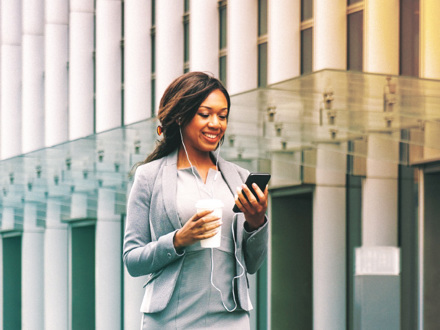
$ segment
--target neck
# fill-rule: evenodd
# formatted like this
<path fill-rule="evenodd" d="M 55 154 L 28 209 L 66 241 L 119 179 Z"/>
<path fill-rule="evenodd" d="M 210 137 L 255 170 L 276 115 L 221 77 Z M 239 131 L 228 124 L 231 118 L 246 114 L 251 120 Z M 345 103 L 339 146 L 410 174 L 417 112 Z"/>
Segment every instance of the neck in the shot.
<path fill-rule="evenodd" d="M 183 168 L 190 167 L 192 163 L 198 170 L 203 169 L 215 168 L 215 164 L 211 157 L 210 152 L 195 152 L 192 150 L 187 150 L 189 159 L 189 161 L 183 147 L 181 146 L 179 149 L 178 153 L 177 168 Z"/>

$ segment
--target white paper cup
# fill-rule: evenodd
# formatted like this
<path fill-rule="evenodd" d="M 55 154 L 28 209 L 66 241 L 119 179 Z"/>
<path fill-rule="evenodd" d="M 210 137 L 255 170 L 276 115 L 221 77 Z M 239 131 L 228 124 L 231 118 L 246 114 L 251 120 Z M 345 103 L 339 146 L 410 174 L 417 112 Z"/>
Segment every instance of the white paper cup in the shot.
<path fill-rule="evenodd" d="M 212 215 L 219 217 L 219 221 L 210 222 L 210 224 L 220 222 L 222 219 L 222 210 L 224 206 L 223 201 L 216 199 L 204 199 L 198 201 L 195 206 L 198 212 L 209 209 L 209 210 L 213 210 Z M 221 226 L 215 229 L 219 230 L 214 236 L 200 241 L 201 247 L 205 248 L 209 248 L 220 247 L 221 243 Z"/>

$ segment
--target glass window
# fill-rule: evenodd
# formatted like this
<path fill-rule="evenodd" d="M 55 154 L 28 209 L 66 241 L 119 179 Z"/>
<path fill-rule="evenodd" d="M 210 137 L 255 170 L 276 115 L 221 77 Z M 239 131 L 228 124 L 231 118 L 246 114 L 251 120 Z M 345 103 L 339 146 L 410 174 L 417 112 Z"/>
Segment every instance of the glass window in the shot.
<path fill-rule="evenodd" d="M 226 48 L 227 44 L 227 8 L 225 5 L 221 5 L 219 9 L 219 13 L 220 31 L 220 43 L 219 48 L 222 49 Z"/>
<path fill-rule="evenodd" d="M 259 15 L 258 20 L 258 35 L 261 36 L 267 34 L 267 0 L 259 0 L 258 5 L 258 11 Z"/>
<path fill-rule="evenodd" d="M 301 74 L 304 74 L 312 72 L 313 68 L 313 31 L 312 27 L 307 29 L 301 31 Z"/>
<path fill-rule="evenodd" d="M 262 43 L 258 45 L 258 85 L 259 87 L 263 87 L 267 86 L 267 41 L 266 43 Z"/>
<path fill-rule="evenodd" d="M 152 0 L 151 3 L 151 14 L 152 24 L 154 27 L 155 23 L 155 0 Z"/>
<path fill-rule="evenodd" d="M 414 76 L 417 77 L 419 74 L 419 0 L 400 0 L 400 75 Z"/>
<path fill-rule="evenodd" d="M 227 75 L 227 57 L 225 56 L 221 56 L 219 60 L 219 78 L 226 87 Z"/>
<path fill-rule="evenodd" d="M 190 8 L 190 1 L 188 0 L 184 0 L 184 12 L 188 12 Z"/>
<path fill-rule="evenodd" d="M 184 61 L 185 63 L 189 61 L 189 37 L 190 39 L 189 32 L 189 28 L 190 30 L 189 24 L 189 20 L 185 20 L 184 25 Z"/>
<path fill-rule="evenodd" d="M 151 82 L 151 117 L 154 117 L 155 115 L 155 79 L 152 79 Z"/>
<path fill-rule="evenodd" d="M 301 0 L 301 21 L 307 20 L 313 18 L 313 0 Z"/>
<path fill-rule="evenodd" d="M 363 2 L 363 0 L 347 0 L 347 5 L 349 5 L 360 2 Z"/>
<path fill-rule="evenodd" d="M 151 35 L 151 73 L 154 74 L 155 72 L 155 35 L 154 30 Z"/>
<path fill-rule="evenodd" d="M 362 71 L 363 69 L 363 11 L 359 11 L 348 15 L 347 38 L 348 43 L 347 48 L 347 70 Z"/>

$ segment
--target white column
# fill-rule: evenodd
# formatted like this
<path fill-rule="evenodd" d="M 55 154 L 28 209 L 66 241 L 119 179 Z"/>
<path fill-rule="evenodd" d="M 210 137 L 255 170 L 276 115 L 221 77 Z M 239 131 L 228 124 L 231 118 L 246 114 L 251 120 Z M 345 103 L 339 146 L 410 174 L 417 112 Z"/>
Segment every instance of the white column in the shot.
<path fill-rule="evenodd" d="M 45 0 L 45 101 L 45 146 L 52 146 L 67 141 L 69 136 L 68 129 L 68 47 L 68 0 Z"/>
<path fill-rule="evenodd" d="M 44 308 L 45 330 L 49 330 L 68 329 L 69 320 L 68 313 L 69 309 L 68 258 L 68 228 L 66 224 L 61 223 L 60 210 L 60 205 L 58 201 L 53 199 L 49 199 L 47 205 L 46 225 L 44 243 Z"/>
<path fill-rule="evenodd" d="M 94 130 L 94 0 L 70 0 L 69 55 L 69 140 L 80 138 L 92 134 Z"/>
<path fill-rule="evenodd" d="M 313 319 L 314 329 L 340 330 L 346 328 L 346 211 L 345 178 L 346 156 L 341 153 L 318 149 L 317 158 L 316 183 L 313 202 Z"/>
<path fill-rule="evenodd" d="M 96 132 L 100 132 L 117 127 L 122 125 L 122 109 L 121 105 L 122 99 L 121 95 L 122 89 L 122 74 L 121 70 L 122 66 L 121 45 L 122 21 L 121 4 L 121 0 L 97 0 L 96 5 Z"/>
<path fill-rule="evenodd" d="M 300 75 L 300 0 L 279 0 L 277 1 L 268 1 L 268 84 L 271 84 L 289 79 Z"/>
<path fill-rule="evenodd" d="M 151 112 L 149 111 L 151 104 L 151 68 L 151 43 L 150 39 L 151 17 L 151 0 L 134 0 L 130 1 L 125 1 L 124 38 L 124 124 L 130 124 L 148 118 Z"/>
<path fill-rule="evenodd" d="M 190 71 L 203 71 L 210 72 L 217 76 L 219 71 L 219 23 L 218 0 L 190 0 L 190 43 Z"/>
<path fill-rule="evenodd" d="M 119 329 L 121 322 L 121 267 L 122 263 L 121 232 L 121 219 L 120 215 L 114 213 L 115 207 L 115 191 L 104 189 L 99 189 L 98 196 L 98 217 L 96 233 L 96 329 Z"/>
<path fill-rule="evenodd" d="M 156 62 L 156 104 L 158 105 L 165 90 L 172 81 L 183 73 L 183 1 L 166 0 L 156 1 L 156 52 L 155 56 Z"/>
<path fill-rule="evenodd" d="M 398 75 L 399 71 L 399 0 L 391 0 L 387 1 L 377 0 L 369 0 L 364 2 L 365 7 L 364 12 L 364 34 L 365 38 L 364 43 L 364 72 L 391 74 Z"/>
<path fill-rule="evenodd" d="M 37 205 L 34 203 L 24 203 L 24 222 L 22 238 L 22 329 L 25 330 L 31 329 L 44 330 L 44 270 L 43 266 L 44 262 L 44 233 L 42 229 L 37 227 Z"/>
<path fill-rule="evenodd" d="M 22 54 L 23 64 L 22 115 L 22 152 L 25 153 L 44 147 L 44 82 L 43 78 L 44 62 L 44 0 L 22 0 L 23 10 L 23 41 Z"/>
<path fill-rule="evenodd" d="M 438 32 L 440 29 L 440 22 L 439 18 L 440 8 L 440 2 L 436 0 L 420 0 L 420 77 L 432 79 L 440 79 L 440 44 L 438 40 Z"/>
<path fill-rule="evenodd" d="M 22 20 L 21 1 L 13 0 L 2 0 L 1 5 L 1 42 L 2 46 L 1 53 L 1 96 L 0 140 L 0 150 L 2 159 L 11 157 L 22 153 L 21 130 L 21 122 L 22 116 L 21 109 L 22 57 L 22 26 L 21 24 Z"/>
<path fill-rule="evenodd" d="M 227 86 L 230 94 L 234 94 L 252 89 L 257 87 L 258 74 L 257 59 L 257 47 L 258 27 L 257 23 L 258 9 L 258 2 L 253 0 L 243 0 L 241 1 L 229 1 L 227 7 L 227 15 L 228 13 L 227 24 Z"/>
<path fill-rule="evenodd" d="M 346 10 L 347 0 L 341 0 L 329 1 L 323 0 L 314 0 L 314 4 L 313 47 L 313 70 L 316 71 L 328 68 L 335 69 L 345 70 L 347 63 L 347 15 Z"/>
<path fill-rule="evenodd" d="M 399 155 L 398 150 L 398 143 L 393 141 L 389 141 L 372 134 L 368 138 L 367 176 L 363 185 L 362 198 L 362 240 L 363 246 L 397 246 L 397 240 L 398 236 L 397 229 L 397 209 L 398 168 L 397 163 Z M 385 159 L 390 161 L 383 161 Z"/>
<path fill-rule="evenodd" d="M 131 277 L 124 266 L 124 329 L 129 330 L 138 330 L 141 322 L 142 315 L 140 309 L 144 293 L 143 285 L 146 279 L 146 276 L 136 277 Z"/>

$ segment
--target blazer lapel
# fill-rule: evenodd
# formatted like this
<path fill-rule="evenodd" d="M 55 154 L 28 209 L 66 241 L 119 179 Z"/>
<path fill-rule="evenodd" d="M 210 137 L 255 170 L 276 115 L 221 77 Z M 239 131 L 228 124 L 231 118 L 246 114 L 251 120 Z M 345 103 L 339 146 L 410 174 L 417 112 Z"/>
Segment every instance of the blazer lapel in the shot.
<path fill-rule="evenodd" d="M 230 163 L 225 161 L 224 159 L 219 156 L 218 163 L 219 168 L 227 184 L 233 195 L 237 194 L 236 193 L 236 188 L 241 186 L 243 184 L 243 180 L 240 176 L 234 165 Z"/>
<path fill-rule="evenodd" d="M 176 202 L 177 194 L 177 150 L 166 157 L 165 165 L 163 170 L 162 181 L 163 203 L 167 214 L 174 228 L 178 229 L 182 227 L 178 214 L 177 209 L 177 200 Z"/>

